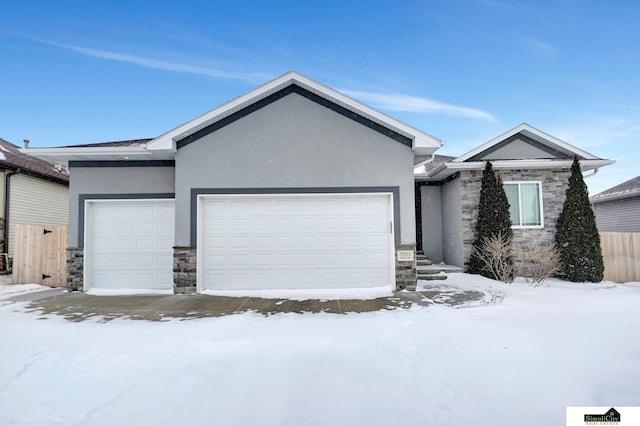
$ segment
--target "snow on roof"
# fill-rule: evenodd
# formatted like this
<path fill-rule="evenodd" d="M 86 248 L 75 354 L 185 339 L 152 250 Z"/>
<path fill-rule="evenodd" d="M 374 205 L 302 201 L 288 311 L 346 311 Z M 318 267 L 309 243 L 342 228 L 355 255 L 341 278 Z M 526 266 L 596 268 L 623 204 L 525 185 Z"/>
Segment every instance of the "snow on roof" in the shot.
<path fill-rule="evenodd" d="M 593 203 L 601 202 L 613 199 L 633 197 L 634 196 L 640 196 L 640 176 L 636 176 L 638 177 L 633 178 L 611 188 L 597 194 L 590 198 Z"/>
<path fill-rule="evenodd" d="M 440 166 L 446 162 L 451 161 L 457 157 L 442 155 L 435 155 L 433 158 L 417 164 L 414 168 L 414 174 L 427 174 L 436 169 Z"/>

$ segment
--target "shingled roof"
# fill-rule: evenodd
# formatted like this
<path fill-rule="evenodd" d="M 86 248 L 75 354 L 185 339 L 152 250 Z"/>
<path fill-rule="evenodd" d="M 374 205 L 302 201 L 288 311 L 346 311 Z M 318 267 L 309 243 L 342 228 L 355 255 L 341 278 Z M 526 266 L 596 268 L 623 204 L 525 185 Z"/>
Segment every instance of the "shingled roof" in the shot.
<path fill-rule="evenodd" d="M 0 138 L 0 168 L 5 168 L 13 170 L 19 169 L 23 172 L 32 175 L 62 183 L 68 184 L 69 178 L 68 172 L 65 168 L 42 159 L 26 154 L 20 152 L 20 147 Z"/>
<path fill-rule="evenodd" d="M 594 203 L 606 201 L 614 199 L 626 198 L 636 196 L 640 196 L 640 176 L 631 179 L 595 195 L 591 198 L 591 202 Z"/>
<path fill-rule="evenodd" d="M 70 148 L 93 147 L 117 147 L 138 146 L 142 146 L 154 139 L 150 138 L 140 139 L 119 141 L 109 142 L 104 142 L 85 144 L 67 146 L 64 148 Z"/>

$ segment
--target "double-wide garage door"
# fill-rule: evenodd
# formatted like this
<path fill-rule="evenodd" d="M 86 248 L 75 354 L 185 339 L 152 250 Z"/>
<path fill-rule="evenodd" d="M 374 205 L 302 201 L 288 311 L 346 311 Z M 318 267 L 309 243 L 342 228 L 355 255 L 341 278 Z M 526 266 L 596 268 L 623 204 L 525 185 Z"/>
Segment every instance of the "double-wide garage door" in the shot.
<path fill-rule="evenodd" d="M 89 289 L 116 290 L 130 289 L 145 290 L 171 290 L 173 286 L 173 255 L 175 220 L 175 204 L 173 200 L 101 200 L 89 202 L 86 207 L 87 238 L 84 244 L 88 247 L 85 272 L 90 276 L 84 277 Z"/>
<path fill-rule="evenodd" d="M 198 239 L 199 279 L 199 290 L 325 289 L 330 288 L 362 288 L 391 286 L 393 279 L 393 235 L 391 194 L 368 193 L 364 194 L 287 194 L 251 195 L 206 195 L 199 198 L 200 219 Z"/>

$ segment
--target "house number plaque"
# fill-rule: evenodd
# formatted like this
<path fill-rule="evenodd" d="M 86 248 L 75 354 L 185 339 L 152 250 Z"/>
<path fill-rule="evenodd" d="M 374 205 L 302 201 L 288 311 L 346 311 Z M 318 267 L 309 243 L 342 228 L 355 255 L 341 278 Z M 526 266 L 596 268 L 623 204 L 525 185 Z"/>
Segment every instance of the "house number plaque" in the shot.
<path fill-rule="evenodd" d="M 413 261 L 414 259 L 414 251 L 410 250 L 398 250 L 397 253 L 397 260 L 400 261 Z"/>

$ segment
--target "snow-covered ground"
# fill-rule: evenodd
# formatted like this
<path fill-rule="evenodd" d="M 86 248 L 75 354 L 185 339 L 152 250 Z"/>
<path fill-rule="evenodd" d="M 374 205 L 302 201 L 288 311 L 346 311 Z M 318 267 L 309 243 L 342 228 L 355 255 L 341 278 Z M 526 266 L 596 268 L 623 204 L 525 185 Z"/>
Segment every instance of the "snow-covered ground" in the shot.
<path fill-rule="evenodd" d="M 457 309 L 439 305 L 360 314 L 280 314 L 266 317 L 253 313 L 183 321 L 149 322 L 128 320 L 69 322 L 57 316 L 42 317 L 25 311 L 25 304 L 0 301 L 0 424 L 63 425 L 386 425 L 565 425 L 565 406 L 640 406 L 640 284 L 577 284 L 551 280 L 546 287 L 533 288 L 524 283 L 507 285 L 464 274 L 451 274 L 442 290 L 473 289 L 486 293 L 485 304 Z"/>
<path fill-rule="evenodd" d="M 0 275 L 0 300 L 8 299 L 9 298 L 20 295 L 35 292 L 37 292 L 50 289 L 50 287 L 44 286 L 37 284 L 31 284 L 11 285 L 11 275 Z"/>

